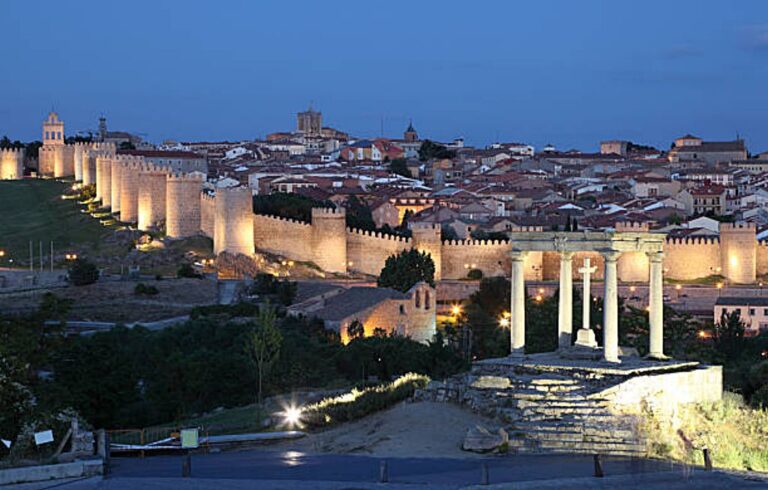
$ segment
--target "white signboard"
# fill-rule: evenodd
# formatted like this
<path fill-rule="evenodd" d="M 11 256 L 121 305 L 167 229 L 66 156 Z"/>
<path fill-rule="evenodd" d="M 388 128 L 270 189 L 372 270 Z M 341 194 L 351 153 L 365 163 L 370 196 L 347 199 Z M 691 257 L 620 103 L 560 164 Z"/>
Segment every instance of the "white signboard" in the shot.
<path fill-rule="evenodd" d="M 6 448 L 10 449 L 12 444 L 12 443 L 10 440 L 0 439 L 0 442 L 2 442 L 2 444 L 6 446 Z"/>
<path fill-rule="evenodd" d="M 197 428 L 191 429 L 181 429 L 181 447 L 185 449 L 193 449 L 198 447 L 199 443 L 199 433 Z"/>
<path fill-rule="evenodd" d="M 35 442 L 38 446 L 43 444 L 50 443 L 54 441 L 52 430 L 45 430 L 47 431 L 38 432 L 34 434 Z"/>

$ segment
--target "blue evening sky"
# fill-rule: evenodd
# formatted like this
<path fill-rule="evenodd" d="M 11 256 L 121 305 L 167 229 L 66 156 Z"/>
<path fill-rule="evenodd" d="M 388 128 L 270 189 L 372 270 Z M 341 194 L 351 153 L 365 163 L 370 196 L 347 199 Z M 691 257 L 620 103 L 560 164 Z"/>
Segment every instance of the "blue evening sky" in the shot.
<path fill-rule="evenodd" d="M 596 150 L 600 139 L 620 138 L 667 147 L 673 138 L 689 131 L 710 140 L 732 139 L 741 133 L 752 152 L 768 150 L 768 1 L 620 1 L 340 1 L 63 1 L 1 0 L 0 45 L 4 57 L 0 73 L 0 134 L 16 139 L 39 138 L 40 122 L 53 105 L 66 122 L 67 133 L 96 128 L 99 113 L 107 115 L 110 129 L 144 133 L 150 141 L 244 139 L 295 128 L 295 112 L 305 109 L 310 101 L 324 113 L 324 123 L 360 136 L 379 136 L 383 118 L 385 135 L 399 136 L 411 117 L 421 136 L 444 140 L 463 135 L 470 144 L 483 145 L 497 140 L 530 142 L 539 148 L 550 141 L 561 149 Z"/>

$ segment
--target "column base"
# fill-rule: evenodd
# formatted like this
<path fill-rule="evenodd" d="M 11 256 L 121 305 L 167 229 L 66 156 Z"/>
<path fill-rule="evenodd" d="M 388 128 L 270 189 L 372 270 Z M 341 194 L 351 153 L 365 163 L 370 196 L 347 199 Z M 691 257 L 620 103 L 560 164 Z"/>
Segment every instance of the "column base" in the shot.
<path fill-rule="evenodd" d="M 647 360 L 663 361 L 667 361 L 671 359 L 671 357 L 667 356 L 662 353 L 650 353 L 643 358 Z"/>
<path fill-rule="evenodd" d="M 605 363 L 616 364 L 621 364 L 621 360 L 618 358 L 617 358 L 614 360 L 607 358 L 604 357 L 601 362 Z"/>
<path fill-rule="evenodd" d="M 508 357 L 515 358 L 517 359 L 525 357 L 525 355 L 524 348 L 516 348 L 518 349 L 513 349 Z"/>
<path fill-rule="evenodd" d="M 592 348 L 596 348 L 598 345 L 596 340 L 594 330 L 582 328 L 577 331 L 577 339 L 575 343 L 576 347 L 577 346 Z"/>

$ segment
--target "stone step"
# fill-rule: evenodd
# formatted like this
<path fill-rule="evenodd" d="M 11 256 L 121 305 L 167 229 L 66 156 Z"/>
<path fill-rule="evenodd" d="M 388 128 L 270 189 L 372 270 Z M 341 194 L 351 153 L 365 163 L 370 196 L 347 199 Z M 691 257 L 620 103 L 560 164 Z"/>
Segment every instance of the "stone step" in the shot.
<path fill-rule="evenodd" d="M 628 443 L 632 444 L 636 443 L 637 439 L 632 431 L 620 431 L 612 432 L 592 433 L 576 430 L 562 430 L 558 431 L 538 430 L 529 429 L 523 430 L 515 429 L 510 433 L 510 437 L 525 437 L 536 440 L 547 441 L 572 441 L 595 442 L 613 443 L 624 444 Z"/>

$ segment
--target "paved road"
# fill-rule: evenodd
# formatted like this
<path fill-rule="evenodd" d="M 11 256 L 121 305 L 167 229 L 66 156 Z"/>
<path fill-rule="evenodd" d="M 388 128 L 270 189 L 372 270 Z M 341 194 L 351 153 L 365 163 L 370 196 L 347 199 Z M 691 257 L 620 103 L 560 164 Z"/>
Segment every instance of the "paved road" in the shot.
<path fill-rule="evenodd" d="M 481 463 L 487 463 L 491 483 L 535 481 L 549 480 L 555 478 L 593 478 L 594 464 L 591 456 L 560 455 L 517 455 L 502 457 L 490 457 L 482 459 L 418 458 L 387 458 L 389 482 L 400 484 L 415 484 L 453 488 L 481 483 Z M 367 456 L 333 455 L 308 455 L 294 451 L 272 452 L 257 450 L 192 456 L 192 474 L 195 479 L 210 479 L 320 481 L 374 483 L 378 481 L 381 459 Z M 158 456 L 142 459 L 114 458 L 112 474 L 115 478 L 176 478 L 180 477 L 182 456 Z M 690 469 L 664 462 L 621 458 L 608 458 L 603 461 L 605 474 L 610 476 L 671 473 L 682 481 L 690 474 Z"/>
<path fill-rule="evenodd" d="M 192 456 L 192 478 L 180 478 L 182 456 L 159 456 L 140 459 L 114 458 L 110 479 L 94 478 L 83 480 L 48 482 L 7 487 L 19 490 L 39 490 L 57 488 L 68 490 L 187 489 L 191 490 L 290 489 L 429 489 L 453 490 L 462 488 L 531 489 L 566 489 L 581 490 L 594 488 L 661 489 L 768 488 L 766 481 L 759 481 L 656 461 L 613 458 L 604 460 L 605 478 L 594 478 L 593 473 L 593 459 L 588 456 L 556 455 L 525 455 L 468 459 L 428 458 L 388 458 L 389 483 L 377 483 L 381 459 L 364 456 L 332 455 L 307 455 L 296 452 L 269 452 L 256 450 Z M 489 466 L 490 486 L 479 486 L 483 461 Z"/>

